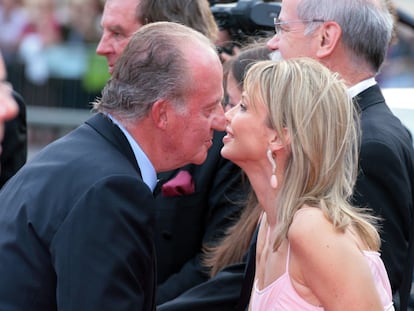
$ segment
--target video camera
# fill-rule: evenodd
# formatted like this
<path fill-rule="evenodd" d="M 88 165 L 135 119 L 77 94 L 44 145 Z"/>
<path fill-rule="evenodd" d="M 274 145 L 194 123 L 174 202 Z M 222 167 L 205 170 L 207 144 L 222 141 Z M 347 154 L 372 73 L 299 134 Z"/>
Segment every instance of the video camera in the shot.
<path fill-rule="evenodd" d="M 241 44 L 249 37 L 254 36 L 268 36 L 274 29 L 274 18 L 279 16 L 281 8 L 281 3 L 275 2 L 267 2 L 260 0 L 238 0 L 240 1 L 229 3 L 218 3 L 211 6 L 211 10 L 220 30 L 227 30 L 234 41 L 235 41 Z"/>

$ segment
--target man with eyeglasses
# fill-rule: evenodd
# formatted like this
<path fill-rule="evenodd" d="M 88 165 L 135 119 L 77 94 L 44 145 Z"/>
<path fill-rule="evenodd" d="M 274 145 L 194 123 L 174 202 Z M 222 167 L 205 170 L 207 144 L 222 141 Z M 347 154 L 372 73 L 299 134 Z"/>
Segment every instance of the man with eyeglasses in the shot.
<path fill-rule="evenodd" d="M 409 133 L 401 123 L 391 112 L 387 106 L 375 78 L 384 61 L 393 32 L 393 19 L 384 0 L 348 0 L 344 1 L 322 0 L 283 0 L 280 15 L 275 21 L 275 35 L 268 42 L 268 48 L 279 52 L 282 58 L 309 57 L 316 59 L 341 76 L 349 87 L 349 93 L 355 100 L 361 110 L 362 136 L 360 152 L 360 172 L 354 192 L 354 204 L 361 207 L 369 207 L 380 218 L 382 245 L 382 257 L 388 272 L 394 294 L 398 293 L 402 310 L 407 310 L 407 300 L 410 293 L 413 259 L 413 232 L 414 158 L 414 153 Z"/>

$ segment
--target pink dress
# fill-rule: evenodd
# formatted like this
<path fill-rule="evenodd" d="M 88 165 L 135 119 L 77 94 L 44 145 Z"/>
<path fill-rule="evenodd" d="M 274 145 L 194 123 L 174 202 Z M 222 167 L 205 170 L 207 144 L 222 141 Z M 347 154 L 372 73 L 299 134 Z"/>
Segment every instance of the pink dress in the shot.
<path fill-rule="evenodd" d="M 273 283 L 261 290 L 257 289 L 257 278 L 254 284 L 254 288 L 251 299 L 252 311 L 268 311 L 272 310 L 287 311 L 322 311 L 324 308 L 312 305 L 304 300 L 296 291 L 293 286 L 288 271 L 288 266 L 290 254 L 290 247 L 288 247 L 288 252 L 285 273 L 276 280 Z M 370 251 L 363 251 L 364 255 L 368 261 L 370 269 L 374 277 L 374 280 L 382 302 L 385 311 L 393 311 L 394 309 L 390 284 L 388 278 L 387 272 L 378 252 Z"/>

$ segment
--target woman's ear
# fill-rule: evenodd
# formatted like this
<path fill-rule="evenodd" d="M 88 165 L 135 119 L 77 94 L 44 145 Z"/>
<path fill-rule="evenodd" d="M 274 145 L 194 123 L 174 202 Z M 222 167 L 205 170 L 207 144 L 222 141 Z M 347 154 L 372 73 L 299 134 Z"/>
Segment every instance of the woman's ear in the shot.
<path fill-rule="evenodd" d="M 269 146 L 273 153 L 274 152 L 280 150 L 284 148 L 288 145 L 290 145 L 290 136 L 289 132 L 287 128 L 283 128 L 282 133 L 283 131 L 282 135 L 278 135 L 278 134 L 274 129 L 273 133 Z"/>
<path fill-rule="evenodd" d="M 341 27 L 336 22 L 330 21 L 326 21 L 323 25 L 319 35 L 319 45 L 316 54 L 319 59 L 323 59 L 332 54 L 336 48 L 340 40 L 342 33 Z"/>

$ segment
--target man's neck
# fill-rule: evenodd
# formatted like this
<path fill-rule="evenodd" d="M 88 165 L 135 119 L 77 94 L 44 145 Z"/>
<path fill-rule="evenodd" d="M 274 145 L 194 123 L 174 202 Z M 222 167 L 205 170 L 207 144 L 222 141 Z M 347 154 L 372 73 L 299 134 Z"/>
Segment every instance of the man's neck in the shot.
<path fill-rule="evenodd" d="M 348 93 L 350 96 L 352 98 L 359 94 L 370 87 L 376 84 L 377 83 L 374 77 L 373 77 L 366 79 L 350 87 L 349 86 Z"/>

